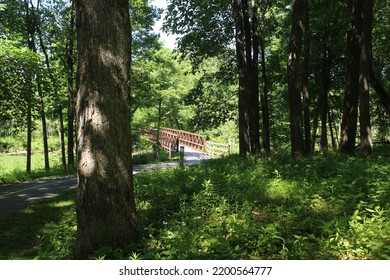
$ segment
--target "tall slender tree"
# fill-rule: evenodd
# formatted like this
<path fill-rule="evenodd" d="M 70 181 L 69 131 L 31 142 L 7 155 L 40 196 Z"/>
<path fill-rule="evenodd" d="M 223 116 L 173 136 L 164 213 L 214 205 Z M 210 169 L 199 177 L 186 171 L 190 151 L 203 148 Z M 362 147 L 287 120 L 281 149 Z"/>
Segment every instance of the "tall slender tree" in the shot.
<path fill-rule="evenodd" d="M 359 79 L 359 53 L 358 28 L 356 0 L 347 0 L 348 7 L 351 17 L 350 27 L 347 33 L 347 51 L 346 49 L 347 56 L 346 85 L 341 126 L 341 130 L 340 151 L 346 154 L 353 155 L 355 154 L 355 148 L 357 129 L 358 103 Z"/>
<path fill-rule="evenodd" d="M 67 76 L 67 89 L 68 95 L 67 118 L 68 128 L 67 133 L 67 150 L 68 168 L 72 170 L 75 166 L 74 149 L 74 132 L 75 110 L 74 77 L 74 57 L 75 25 L 75 21 L 74 0 L 72 0 L 70 10 L 70 16 L 66 39 L 65 65 Z"/>
<path fill-rule="evenodd" d="M 261 61 L 261 69 L 262 87 L 262 91 L 260 96 L 262 113 L 262 144 L 264 149 L 268 154 L 270 151 L 270 124 L 269 109 L 268 92 L 269 92 L 267 71 L 266 66 L 266 62 L 265 39 L 266 36 L 265 31 L 265 17 L 269 4 L 267 1 L 262 1 L 260 8 L 260 20 L 261 20 L 259 28 L 260 30 L 260 38 L 259 42 Z"/>
<path fill-rule="evenodd" d="M 289 105 L 290 111 L 290 121 L 291 143 L 291 147 L 292 155 L 295 157 L 303 154 L 304 150 L 302 123 L 302 113 L 301 90 L 301 85 L 299 77 L 300 71 L 299 71 L 302 42 L 302 38 L 304 22 L 305 6 L 305 0 L 294 0 L 292 8 L 292 24 L 290 41 L 289 45 L 288 64 L 287 68 L 288 84 Z"/>
<path fill-rule="evenodd" d="M 132 176 L 130 126 L 130 101 L 129 82 L 131 51 L 129 0 L 76 0 L 75 4 L 78 45 L 78 59 L 79 85 L 77 97 L 77 133 L 78 177 L 77 218 L 78 230 L 76 252 L 77 258 L 86 258 L 90 252 L 102 246 L 109 246 L 113 247 L 130 245 L 138 236 Z"/>
<path fill-rule="evenodd" d="M 304 150 L 306 154 L 311 153 L 311 139 L 310 116 L 310 103 L 309 86 L 310 64 L 310 36 L 311 38 L 310 29 L 310 16 L 309 10 L 310 8 L 308 0 L 305 0 L 304 7 L 304 59 L 303 63 L 302 84 L 302 96 L 303 94 L 302 102 L 303 106 L 304 140 Z"/>

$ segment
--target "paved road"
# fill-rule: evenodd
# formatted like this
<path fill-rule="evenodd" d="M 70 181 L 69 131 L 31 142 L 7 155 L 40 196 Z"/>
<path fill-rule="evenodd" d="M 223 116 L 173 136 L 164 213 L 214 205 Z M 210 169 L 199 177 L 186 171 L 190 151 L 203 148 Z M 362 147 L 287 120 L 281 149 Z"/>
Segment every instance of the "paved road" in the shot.
<path fill-rule="evenodd" d="M 77 179 L 75 175 L 64 177 L 18 184 L 13 184 L 2 186 L 0 188 L 0 219 L 6 217 L 16 211 L 23 209 L 29 204 L 33 203 L 46 198 L 50 198 L 65 190 L 74 189 L 77 187 Z M 134 166 L 133 174 L 137 174 L 144 171 L 153 170 L 178 166 L 179 162 L 168 162 L 170 163 L 152 164 Z M 209 158 L 196 151 L 186 147 L 185 150 L 185 165 L 191 165 L 196 164 L 203 160 L 207 160 Z"/>
<path fill-rule="evenodd" d="M 40 181 L 31 182 L 19 184 L 12 184 L 0 187 L 0 219 L 5 217 L 16 211 L 25 208 L 29 204 L 33 203 L 39 200 L 46 198 L 50 198 L 56 195 L 62 191 L 76 188 L 77 184 L 76 176 L 67 176 L 65 177 L 57 178 Z"/>

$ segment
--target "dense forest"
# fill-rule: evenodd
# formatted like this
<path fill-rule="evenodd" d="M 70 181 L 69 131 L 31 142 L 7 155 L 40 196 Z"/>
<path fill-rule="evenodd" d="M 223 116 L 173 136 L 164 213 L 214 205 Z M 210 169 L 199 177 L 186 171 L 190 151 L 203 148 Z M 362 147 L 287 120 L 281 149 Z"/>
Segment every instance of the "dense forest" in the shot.
<path fill-rule="evenodd" d="M 24 171 L 29 174 L 34 168 L 33 154 L 42 153 L 45 173 L 56 167 L 71 173 L 78 169 L 80 191 L 77 199 L 78 239 L 76 255 L 83 258 L 106 243 L 104 238 L 115 240 L 114 246 L 138 240 L 142 234 L 137 228 L 137 223 L 143 223 L 145 218 L 136 219 L 136 204 L 144 194 L 133 190 L 133 179 L 131 173 L 131 154 L 152 148 L 141 133 L 142 129 L 166 127 L 199 133 L 216 142 L 232 141 L 237 160 L 262 161 L 269 165 L 261 176 L 280 179 L 278 170 L 285 168 L 291 177 L 304 175 L 295 172 L 303 167 L 299 163 L 306 159 L 307 168 L 323 166 L 328 159 L 337 165 L 343 166 L 334 156 L 340 154 L 357 158 L 359 169 L 373 158 L 386 153 L 390 139 L 390 3 L 386 0 L 349 0 L 341 1 L 319 0 L 250 0 L 168 0 L 165 12 L 148 0 L 118 0 L 107 10 L 104 2 L 75 0 L 1 0 L 0 5 L 0 154 L 25 153 Z M 265 209 L 270 212 L 263 217 L 241 197 L 245 192 L 224 201 L 209 201 L 209 206 L 227 202 L 230 211 L 233 203 L 243 203 L 255 219 L 264 219 L 281 214 L 281 209 Z M 164 47 L 153 27 L 158 19 L 164 19 L 163 32 L 177 35 L 177 46 L 174 50 Z M 200 185 L 205 188 L 203 203 L 215 198 L 220 189 L 204 178 Z M 353 205 L 379 213 L 376 203 L 384 205 L 386 193 L 366 208 L 360 205 L 354 189 Z M 309 249 L 318 236 L 296 233 L 297 239 Z M 91 157 L 106 169 L 94 172 L 87 163 Z M 241 174 L 248 172 L 255 177 L 260 176 L 248 166 L 246 171 L 235 161 Z M 98 221 L 102 211 L 114 211 L 113 217 Z M 286 258 L 305 258 L 298 249 L 291 255 L 285 250 Z M 335 216 L 345 210 L 357 214 L 352 206 L 346 204 Z M 108 202 L 95 208 L 93 201 L 98 201 L 104 196 Z M 241 217 L 249 236 L 253 233 L 245 217 Z M 271 161 L 281 155 L 284 161 L 279 167 Z M 208 170 L 198 176 L 216 176 L 215 172 Z M 223 257 L 244 257 L 232 251 Z M 369 258 L 389 256 L 374 252 Z M 341 178 L 343 174 L 331 169 L 330 173 Z M 103 186 L 116 191 L 112 194 L 97 186 Z M 180 250 L 173 257 L 187 258 Z M 340 258 L 335 252 L 322 257 Z M 134 182 L 141 185 L 146 179 L 141 177 Z M 183 197 L 194 191 L 192 184 Z M 377 191 L 389 192 L 381 184 Z M 274 258 L 279 248 L 268 254 Z M 96 229 L 95 236 L 89 236 L 91 229 Z M 321 189 L 323 196 L 331 190 Z M 115 237 L 110 228 L 118 229 Z M 298 163 L 297 170 L 288 169 Z M 107 231 L 98 230 L 107 224 Z M 216 160 L 214 169 L 221 168 Z M 132 220 L 128 226 L 123 220 Z M 343 199 L 335 194 L 334 200 Z M 321 185 L 317 176 L 315 184 Z M 106 124 L 112 122 L 115 127 Z"/>

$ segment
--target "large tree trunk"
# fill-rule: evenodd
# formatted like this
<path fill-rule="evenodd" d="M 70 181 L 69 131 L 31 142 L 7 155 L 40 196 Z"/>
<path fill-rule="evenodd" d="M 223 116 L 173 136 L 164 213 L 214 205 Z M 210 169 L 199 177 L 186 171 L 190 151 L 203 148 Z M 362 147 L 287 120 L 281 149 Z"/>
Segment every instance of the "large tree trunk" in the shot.
<path fill-rule="evenodd" d="M 303 140 L 302 121 L 301 85 L 299 79 L 299 64 L 301 52 L 303 30 L 302 30 L 304 15 L 304 4 L 305 0 L 293 0 L 293 16 L 291 34 L 289 46 L 289 52 L 287 72 L 288 78 L 288 89 L 290 113 L 291 148 L 293 157 L 295 157 L 303 154 L 304 150 Z"/>
<path fill-rule="evenodd" d="M 104 246 L 116 247 L 129 245 L 138 238 L 136 211 L 132 181 L 130 117 L 130 102 L 129 83 L 131 44 L 129 14 L 129 2 L 125 0 L 79 0 L 75 2 L 78 43 L 78 58 L 79 86 L 77 98 L 77 115 L 78 125 L 77 129 L 78 179 L 77 218 L 78 230 L 76 252 L 76 258 L 86 258 L 90 252 Z"/>
<path fill-rule="evenodd" d="M 341 125 L 341 129 L 340 152 L 350 155 L 354 155 L 355 151 L 357 127 L 358 103 L 359 81 L 359 52 L 358 29 L 356 13 L 356 7 L 355 0 L 348 0 L 348 6 L 351 13 L 351 27 L 347 34 L 347 63 L 346 86 L 344 100 L 344 106 Z"/>
<path fill-rule="evenodd" d="M 373 8 L 373 0 L 362 0 L 357 2 L 361 12 L 358 14 L 362 17 L 359 19 L 360 25 L 360 34 L 359 38 L 360 52 L 360 56 L 359 67 L 360 71 L 359 78 L 359 101 L 360 123 L 360 143 L 363 155 L 372 155 L 373 147 L 371 135 L 371 130 L 369 98 L 369 84 L 371 69 L 371 46 L 372 30 Z"/>

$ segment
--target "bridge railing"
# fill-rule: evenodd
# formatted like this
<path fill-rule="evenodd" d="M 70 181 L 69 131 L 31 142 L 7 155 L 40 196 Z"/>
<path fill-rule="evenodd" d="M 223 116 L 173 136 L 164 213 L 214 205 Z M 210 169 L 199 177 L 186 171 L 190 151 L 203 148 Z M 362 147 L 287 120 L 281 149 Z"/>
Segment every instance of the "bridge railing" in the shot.
<path fill-rule="evenodd" d="M 209 141 L 206 140 L 206 136 L 198 134 L 170 128 L 160 128 L 160 133 L 159 142 L 162 148 L 168 150 L 174 150 L 178 151 L 179 146 L 185 146 L 201 152 L 210 156 L 213 157 L 224 155 L 227 155 L 231 153 L 231 145 L 229 140 L 227 144 L 218 143 Z M 149 140 L 152 144 L 156 144 L 157 133 L 157 129 L 150 128 L 148 129 L 141 129 L 140 133 L 147 135 Z"/>
<path fill-rule="evenodd" d="M 216 157 L 225 155 L 229 155 L 231 152 L 231 146 L 230 139 L 227 144 L 219 143 L 208 141 L 207 142 L 207 146 L 205 154 L 211 157 Z"/>

